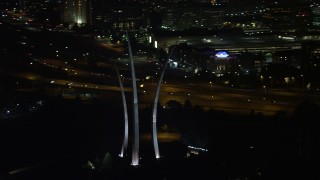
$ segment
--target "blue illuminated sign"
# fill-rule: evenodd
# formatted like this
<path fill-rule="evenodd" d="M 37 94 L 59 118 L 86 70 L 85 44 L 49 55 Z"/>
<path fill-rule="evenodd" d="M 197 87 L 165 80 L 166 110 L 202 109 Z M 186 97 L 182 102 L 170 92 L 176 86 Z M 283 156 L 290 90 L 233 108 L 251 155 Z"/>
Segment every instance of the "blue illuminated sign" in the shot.
<path fill-rule="evenodd" d="M 228 52 L 226 51 L 218 51 L 215 55 L 216 57 L 221 58 L 225 58 L 229 56 Z"/>

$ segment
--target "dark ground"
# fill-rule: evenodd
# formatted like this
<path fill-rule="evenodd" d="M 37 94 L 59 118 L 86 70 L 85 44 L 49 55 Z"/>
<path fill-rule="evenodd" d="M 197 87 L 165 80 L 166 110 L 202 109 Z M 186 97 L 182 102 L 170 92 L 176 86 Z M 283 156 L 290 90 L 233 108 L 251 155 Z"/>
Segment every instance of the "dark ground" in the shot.
<path fill-rule="evenodd" d="M 319 107 L 313 104 L 305 103 L 298 107 L 294 116 L 290 117 L 280 112 L 276 116 L 268 117 L 259 114 L 237 115 L 214 110 L 204 111 L 201 107 L 195 106 L 182 107 L 177 109 L 159 109 L 159 130 L 166 124 L 168 128 L 162 131 L 177 132 L 181 133 L 182 137 L 180 141 L 168 143 L 161 142 L 159 146 L 163 158 L 155 161 L 151 142 L 140 144 L 140 154 L 142 158 L 138 167 L 130 167 L 130 142 L 127 158 L 122 159 L 117 156 L 120 151 L 122 139 L 123 121 L 122 107 L 116 101 L 102 102 L 95 100 L 91 102 L 83 102 L 78 99 L 66 100 L 59 97 L 46 98 L 45 103 L 38 111 L 16 118 L 0 119 L 0 179 L 102 179 L 227 179 L 319 179 L 319 167 L 314 163 L 319 161 L 319 127 L 316 122 Z M 150 132 L 150 108 L 140 110 L 140 132 Z M 209 150 L 198 155 L 193 155 L 187 158 L 188 145 L 201 146 Z M 18 97 L 15 94 L 16 99 L 28 101 L 32 101 L 42 97 L 31 95 Z M 165 119 L 174 120 L 169 122 Z M 2 96 L 2 100 L 7 99 Z"/>

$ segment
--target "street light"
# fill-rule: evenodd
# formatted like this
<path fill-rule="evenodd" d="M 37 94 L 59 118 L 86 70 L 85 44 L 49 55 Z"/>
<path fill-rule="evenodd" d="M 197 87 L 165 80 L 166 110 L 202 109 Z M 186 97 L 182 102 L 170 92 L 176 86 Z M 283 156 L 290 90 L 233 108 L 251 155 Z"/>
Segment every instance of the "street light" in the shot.
<path fill-rule="evenodd" d="M 317 91 L 319 91 L 319 89 L 315 89 L 314 92 L 314 99 L 315 105 L 317 102 Z"/>
<path fill-rule="evenodd" d="M 266 96 L 266 87 L 267 86 L 263 85 L 264 91 L 264 99 Z"/>
<path fill-rule="evenodd" d="M 286 84 L 286 88 L 288 89 L 289 77 L 285 77 L 284 79 Z"/>
<path fill-rule="evenodd" d="M 210 82 L 210 95 L 212 98 L 212 82 L 210 80 L 209 84 Z"/>
<path fill-rule="evenodd" d="M 56 58 L 59 58 L 59 51 L 58 50 L 54 51 L 56 52 Z"/>
<path fill-rule="evenodd" d="M 304 75 L 302 74 L 300 75 L 302 79 L 302 86 L 304 86 Z"/>
<path fill-rule="evenodd" d="M 188 81 L 187 76 L 186 74 L 184 77 L 186 81 L 186 85 L 188 85 Z"/>
<path fill-rule="evenodd" d="M 124 84 L 124 77 L 121 73 L 120 77 L 122 81 L 122 84 Z"/>
<path fill-rule="evenodd" d="M 146 95 L 146 91 L 145 90 L 143 91 L 144 95 L 144 103 L 146 104 L 147 101 L 145 100 L 147 99 Z"/>
<path fill-rule="evenodd" d="M 63 69 L 67 72 L 67 80 L 71 79 L 69 77 L 69 69 L 67 68 Z"/>
<path fill-rule="evenodd" d="M 270 86 L 272 89 L 273 85 L 273 81 L 272 76 L 269 76 L 270 82 Z"/>
<path fill-rule="evenodd" d="M 151 76 L 146 76 L 145 80 L 146 79 L 147 80 L 151 79 L 151 83 L 153 84 L 153 75 L 149 75 Z"/>

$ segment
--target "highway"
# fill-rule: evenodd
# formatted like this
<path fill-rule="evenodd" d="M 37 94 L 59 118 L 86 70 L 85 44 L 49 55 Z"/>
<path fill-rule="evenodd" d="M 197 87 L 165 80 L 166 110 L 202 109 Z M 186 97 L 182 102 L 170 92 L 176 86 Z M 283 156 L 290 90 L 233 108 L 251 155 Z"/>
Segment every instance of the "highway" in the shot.
<path fill-rule="evenodd" d="M 299 103 L 303 101 L 309 101 L 313 102 L 318 96 L 315 94 L 307 94 L 299 92 L 293 92 L 282 89 L 268 89 L 264 91 L 263 87 L 255 91 L 236 88 L 220 85 L 201 82 L 195 83 L 171 83 L 167 81 L 161 85 L 160 96 L 159 100 L 161 105 L 165 108 L 172 108 L 170 107 L 166 107 L 166 103 L 171 100 L 179 102 L 183 105 L 189 99 L 194 107 L 196 105 L 202 106 L 206 110 L 211 108 L 214 109 L 234 113 L 242 113 L 247 114 L 253 111 L 257 113 L 259 112 L 265 115 L 273 115 L 280 111 L 286 112 L 288 115 L 292 113 Z M 75 94 L 79 92 L 91 94 L 96 94 L 96 97 L 103 99 L 107 97 L 111 97 L 107 94 L 117 94 L 116 92 L 120 91 L 115 77 L 109 76 L 107 77 L 103 76 L 100 78 L 113 79 L 103 84 L 98 84 L 90 82 L 84 82 L 80 80 L 76 81 L 72 78 L 74 80 L 49 78 L 38 74 L 30 72 L 12 72 L 1 70 L 0 72 L 17 78 L 44 84 L 55 87 L 46 89 L 47 93 L 63 90 L 66 95 L 69 92 Z M 138 91 L 139 101 L 139 107 L 150 106 L 154 101 L 156 86 L 156 80 L 153 82 L 138 82 L 139 87 Z M 126 83 L 125 91 L 127 96 L 131 96 L 131 88 L 128 83 L 132 79 L 123 77 L 123 79 Z M 84 76 L 92 76 L 96 78 L 97 74 L 84 72 L 85 71 L 75 70 Z M 122 98 L 118 92 L 119 98 Z"/>
<path fill-rule="evenodd" d="M 298 104 L 304 100 L 308 99 L 312 101 L 314 97 L 311 95 L 289 92 L 281 92 L 278 90 L 271 90 L 265 95 L 263 90 L 255 92 L 247 90 L 224 87 L 220 85 L 214 85 L 211 92 L 210 85 L 204 84 L 194 84 L 190 85 L 186 84 L 175 85 L 171 84 L 164 84 L 161 89 L 160 102 L 162 104 L 171 100 L 177 101 L 183 104 L 186 100 L 190 100 L 192 104 L 201 106 L 205 109 L 215 109 L 233 113 L 243 113 L 248 114 L 253 110 L 258 113 L 259 111 L 265 115 L 273 115 L 279 111 L 284 111 L 288 113 L 288 115 L 292 113 Z M 153 85 L 146 85 L 145 90 L 148 94 L 147 98 L 148 102 L 153 99 L 155 86 Z"/>

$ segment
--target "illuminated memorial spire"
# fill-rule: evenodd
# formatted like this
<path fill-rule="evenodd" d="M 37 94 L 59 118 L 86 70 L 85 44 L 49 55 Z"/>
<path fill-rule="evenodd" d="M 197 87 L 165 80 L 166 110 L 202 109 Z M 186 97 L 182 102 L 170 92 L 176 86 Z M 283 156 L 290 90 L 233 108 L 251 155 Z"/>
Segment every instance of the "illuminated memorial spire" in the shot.
<path fill-rule="evenodd" d="M 139 165 L 139 123 L 138 104 L 137 89 L 135 72 L 133 59 L 131 47 L 129 37 L 127 31 L 126 33 L 126 37 L 127 35 L 129 53 L 131 65 L 132 86 L 133 100 L 133 121 L 134 119 L 133 126 L 133 133 L 134 137 L 133 139 L 132 156 L 132 160 L 131 165 L 135 166 Z"/>
<path fill-rule="evenodd" d="M 117 75 L 121 91 L 122 99 L 123 103 L 124 115 L 124 133 L 123 142 L 120 155 L 118 156 L 123 157 L 127 153 L 128 139 L 128 113 L 127 108 L 126 99 L 124 91 L 123 84 L 121 80 L 121 79 L 118 67 L 117 67 L 115 63 L 114 65 Z"/>
<path fill-rule="evenodd" d="M 154 102 L 153 106 L 152 121 L 152 130 L 153 142 L 155 154 L 155 156 L 157 159 L 160 158 L 160 154 L 158 145 L 157 128 L 157 124 L 156 126 L 157 120 L 157 108 L 159 96 L 161 83 L 162 83 L 164 74 L 167 66 L 168 66 L 171 56 L 178 42 L 177 40 L 166 62 L 163 70 L 160 77 L 159 81 L 157 85 L 157 88 Z"/>

